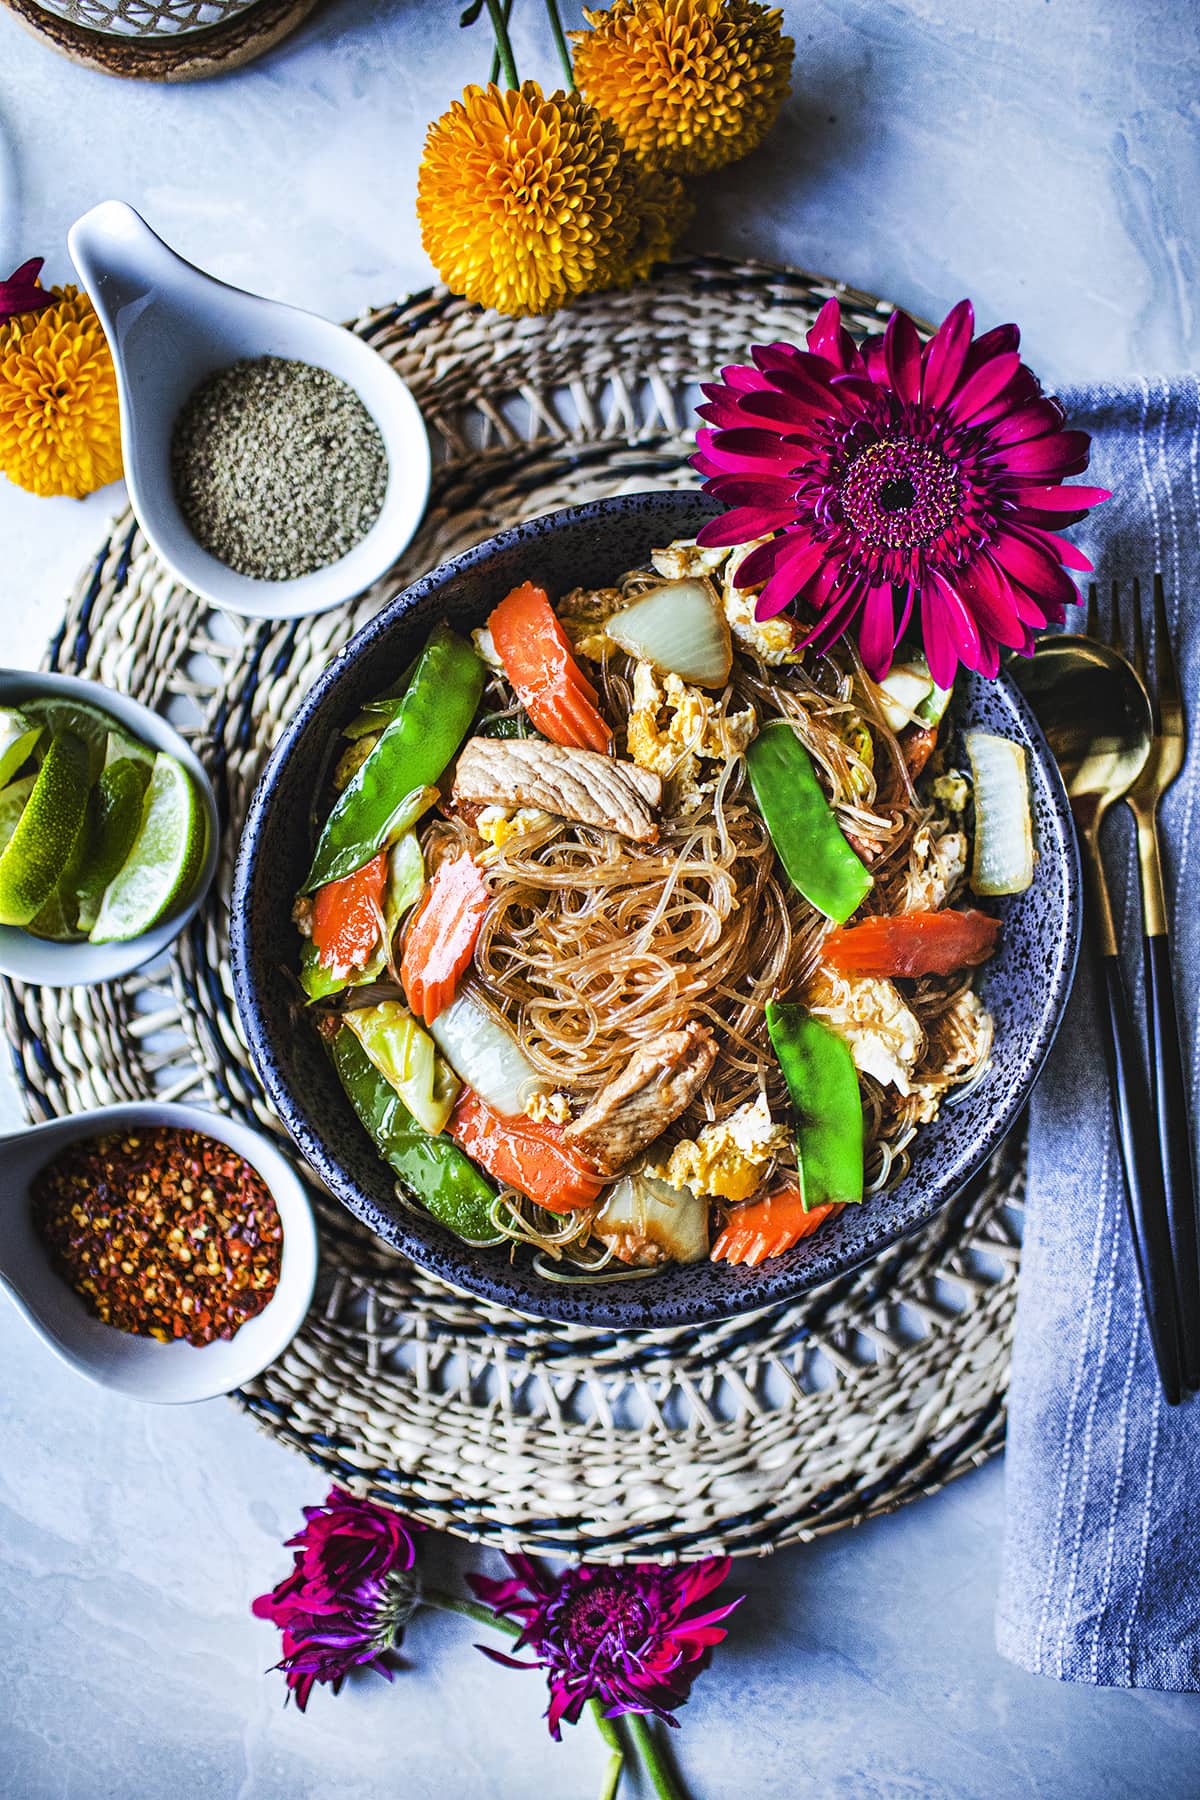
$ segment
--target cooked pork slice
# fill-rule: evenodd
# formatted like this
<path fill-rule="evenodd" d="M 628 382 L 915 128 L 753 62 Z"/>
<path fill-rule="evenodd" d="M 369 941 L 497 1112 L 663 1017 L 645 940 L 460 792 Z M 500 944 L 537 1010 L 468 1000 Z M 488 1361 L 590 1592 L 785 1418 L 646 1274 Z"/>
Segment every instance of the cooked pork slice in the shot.
<path fill-rule="evenodd" d="M 717 1042 L 707 1027 L 694 1020 L 681 1030 L 667 1030 L 640 1047 L 620 1074 L 612 1078 L 596 1095 L 584 1113 L 564 1130 L 564 1139 L 580 1149 L 604 1176 L 616 1173 L 652 1142 L 685 1109 L 706 1078 L 717 1053 Z"/>
<path fill-rule="evenodd" d="M 540 739 L 496 739 L 479 737 L 468 740 L 459 757 L 453 786 L 456 801 L 536 809 L 588 826 L 613 831 L 635 841 L 654 840 L 658 828 L 654 813 L 662 798 L 662 779 L 655 773 L 592 751 L 556 745 Z"/>

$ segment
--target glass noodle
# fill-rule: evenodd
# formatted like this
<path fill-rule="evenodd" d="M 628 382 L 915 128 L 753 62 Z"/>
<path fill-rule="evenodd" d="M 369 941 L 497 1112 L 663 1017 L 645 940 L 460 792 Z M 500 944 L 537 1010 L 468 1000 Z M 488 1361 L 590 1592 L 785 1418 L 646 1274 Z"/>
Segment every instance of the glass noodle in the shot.
<path fill-rule="evenodd" d="M 708 1080 L 653 1153 L 663 1161 L 672 1144 L 765 1092 L 775 1119 L 789 1118 L 786 1088 L 767 1037 L 763 1006 L 772 995 L 800 999 L 817 966 L 827 921 L 795 891 L 779 869 L 740 756 L 701 765 L 712 791 L 695 813 L 671 812 L 667 781 L 658 842 L 644 845 L 552 818 L 488 851 L 484 864 L 493 898 L 478 944 L 470 990 L 516 1029 L 528 1059 L 553 1087 L 587 1098 L 624 1067 L 639 1043 L 696 1018 L 712 1027 L 720 1049 Z M 879 712 L 852 647 L 780 667 L 767 667 L 735 640 L 735 660 L 727 688 L 707 696 L 715 711 L 731 715 L 752 706 L 760 726 L 772 717 L 789 720 L 829 782 L 841 823 L 875 879 L 868 911 L 903 912 L 915 830 L 932 815 L 915 793 L 895 736 Z M 509 1237 L 534 1244 L 547 1257 L 598 1273 L 611 1257 L 604 1245 L 588 1241 L 589 1218 L 562 1219 L 505 1189 L 493 1210 L 493 1222 Z M 864 1075 L 868 1193 L 889 1185 L 907 1168 L 906 1147 L 915 1129 L 912 1100 Z M 614 646 L 600 665 L 588 665 L 623 755 L 635 663 Z M 421 833 L 428 868 L 461 849 L 479 852 L 473 808 L 456 817 L 435 817 Z M 935 1048 L 939 1020 L 969 980 L 924 978 L 904 997 Z M 511 716 L 515 695 L 498 673 L 484 695 L 484 714 Z M 796 1173 L 791 1150 L 767 1172 L 768 1181 Z M 640 573 L 622 584 L 627 597 L 649 583 Z"/>

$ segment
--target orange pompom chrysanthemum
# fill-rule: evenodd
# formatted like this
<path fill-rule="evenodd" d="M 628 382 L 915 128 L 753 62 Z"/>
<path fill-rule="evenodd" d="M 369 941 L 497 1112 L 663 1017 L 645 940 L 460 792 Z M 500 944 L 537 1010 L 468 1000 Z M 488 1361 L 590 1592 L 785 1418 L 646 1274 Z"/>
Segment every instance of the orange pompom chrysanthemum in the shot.
<path fill-rule="evenodd" d="M 614 285 L 626 286 L 649 275 L 654 265 L 667 259 L 693 214 L 694 206 L 683 181 L 676 176 L 641 166 L 638 177 L 638 197 L 641 216 L 638 234 L 630 248 L 623 271 Z"/>
<path fill-rule="evenodd" d="M 662 199 L 642 200 L 642 170 L 623 149 L 616 129 L 576 93 L 544 95 L 537 83 L 527 82 L 515 89 L 471 86 L 429 130 L 419 175 L 417 208 L 425 249 L 445 283 L 457 294 L 512 315 L 552 312 L 571 297 L 630 279 L 632 258 L 643 258 L 648 240 L 663 255 Z"/>
<path fill-rule="evenodd" d="M 68 495 L 77 499 L 121 477 L 122 465 L 116 379 L 110 350 L 89 298 L 73 286 L 51 289 L 53 301 L 38 311 L 18 313 L 0 320 L 0 469 L 13 483 L 38 495 Z"/>
<path fill-rule="evenodd" d="M 711 171 L 743 157 L 759 145 L 775 121 L 789 87 L 794 43 L 782 34 L 782 13 L 752 0 L 617 0 L 607 11 L 584 11 L 590 29 L 571 33 L 575 79 L 583 96 L 617 127 L 626 146 L 650 167 L 682 175 Z"/>

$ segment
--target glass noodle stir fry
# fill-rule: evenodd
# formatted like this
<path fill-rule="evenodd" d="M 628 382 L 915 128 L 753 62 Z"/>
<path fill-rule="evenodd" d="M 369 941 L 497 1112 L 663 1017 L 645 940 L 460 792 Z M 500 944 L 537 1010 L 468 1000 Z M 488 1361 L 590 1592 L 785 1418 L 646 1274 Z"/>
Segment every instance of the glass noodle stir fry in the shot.
<path fill-rule="evenodd" d="M 915 1132 L 935 1118 L 946 1094 L 986 1068 L 994 1029 L 972 980 L 998 942 L 999 920 L 963 896 L 1018 892 L 1033 879 L 1033 852 L 1023 748 L 980 732 L 956 741 L 945 721 L 948 701 L 917 654 L 904 654 L 878 687 L 845 641 L 825 655 L 796 651 L 793 621 L 754 622 L 754 597 L 731 582 L 743 550 L 703 550 L 681 541 L 612 587 L 551 598 L 528 582 L 506 597 L 470 642 L 440 624 L 411 668 L 346 726 L 312 866 L 296 907 L 306 1005 L 360 1119 L 398 1179 L 398 1193 L 473 1244 L 530 1244 L 547 1279 L 605 1278 L 707 1259 L 752 1263 L 786 1251 L 833 1215 L 899 1179 Z"/>

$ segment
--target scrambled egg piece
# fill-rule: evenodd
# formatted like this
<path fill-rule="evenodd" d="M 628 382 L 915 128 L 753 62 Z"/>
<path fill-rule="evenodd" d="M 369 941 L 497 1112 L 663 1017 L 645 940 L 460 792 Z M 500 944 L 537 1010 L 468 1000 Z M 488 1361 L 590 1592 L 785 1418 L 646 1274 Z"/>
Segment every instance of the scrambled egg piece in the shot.
<path fill-rule="evenodd" d="M 480 837 L 495 849 L 500 851 L 512 838 L 522 836 L 548 822 L 550 815 L 538 808 L 523 808 L 511 809 L 495 805 L 483 808 L 477 816 L 475 828 Z"/>
<path fill-rule="evenodd" d="M 673 780 L 679 810 L 690 813 L 703 801 L 705 789 L 699 778 L 701 760 L 723 762 L 744 752 L 757 727 L 753 708 L 729 716 L 721 712 L 718 701 L 669 672 L 660 680 L 651 664 L 643 661 L 636 664 L 633 680 L 633 703 L 627 726 L 627 753 L 638 766 Z"/>
<path fill-rule="evenodd" d="M 970 787 L 967 777 L 959 770 L 950 770 L 936 778 L 932 784 L 932 796 L 941 802 L 950 813 L 960 813 L 965 810 L 970 796 Z"/>
<path fill-rule="evenodd" d="M 618 587 L 594 590 L 576 589 L 562 598 L 555 609 L 560 622 L 575 651 L 579 654 L 594 661 L 601 661 L 613 647 L 603 628 L 608 620 L 627 603 Z"/>
<path fill-rule="evenodd" d="M 823 968 L 819 970 L 810 985 L 807 1005 L 848 1043 L 856 1067 L 884 1085 L 892 1085 L 905 1097 L 913 1091 L 913 1076 L 925 1048 L 925 1036 L 921 1026 L 892 981 L 873 977 L 845 976 Z"/>
<path fill-rule="evenodd" d="M 560 1091 L 551 1092 L 537 1091 L 527 1100 L 524 1107 L 524 1115 L 534 1123 L 550 1122 L 560 1126 L 568 1123 L 572 1117 L 570 1105 L 566 1095 Z"/>
<path fill-rule="evenodd" d="M 755 1102 L 744 1104 L 722 1121 L 705 1125 L 695 1140 L 684 1140 L 676 1144 L 664 1166 L 646 1168 L 646 1173 L 699 1196 L 714 1196 L 737 1202 L 748 1199 L 761 1184 L 770 1161 L 788 1148 L 791 1128 L 773 1122 L 765 1096 L 761 1094 Z"/>
<path fill-rule="evenodd" d="M 948 821 L 934 819 L 919 827 L 912 839 L 904 902 L 904 912 L 937 911 L 944 907 L 957 890 L 966 872 L 968 856 L 968 843 L 964 832 L 951 828 Z"/>
<path fill-rule="evenodd" d="M 651 562 L 657 573 L 669 580 L 712 575 L 722 566 L 731 553 L 728 547 L 705 548 L 697 545 L 694 540 L 677 540 L 663 549 L 651 551 Z"/>
<path fill-rule="evenodd" d="M 757 590 L 738 588 L 733 584 L 737 569 L 748 553 L 768 539 L 762 538 L 738 547 L 725 566 L 722 600 L 726 617 L 734 637 L 769 666 L 798 661 L 799 655 L 795 648 L 796 634 L 794 623 L 786 613 L 759 624 L 754 618 Z"/>
<path fill-rule="evenodd" d="M 962 1076 L 987 1059 L 995 1029 L 993 1019 L 974 990 L 967 987 L 934 1023 L 925 1062 L 935 1065 L 935 1071 L 913 1084 L 909 1115 L 914 1122 L 927 1123 L 936 1117 L 945 1094 Z"/>

